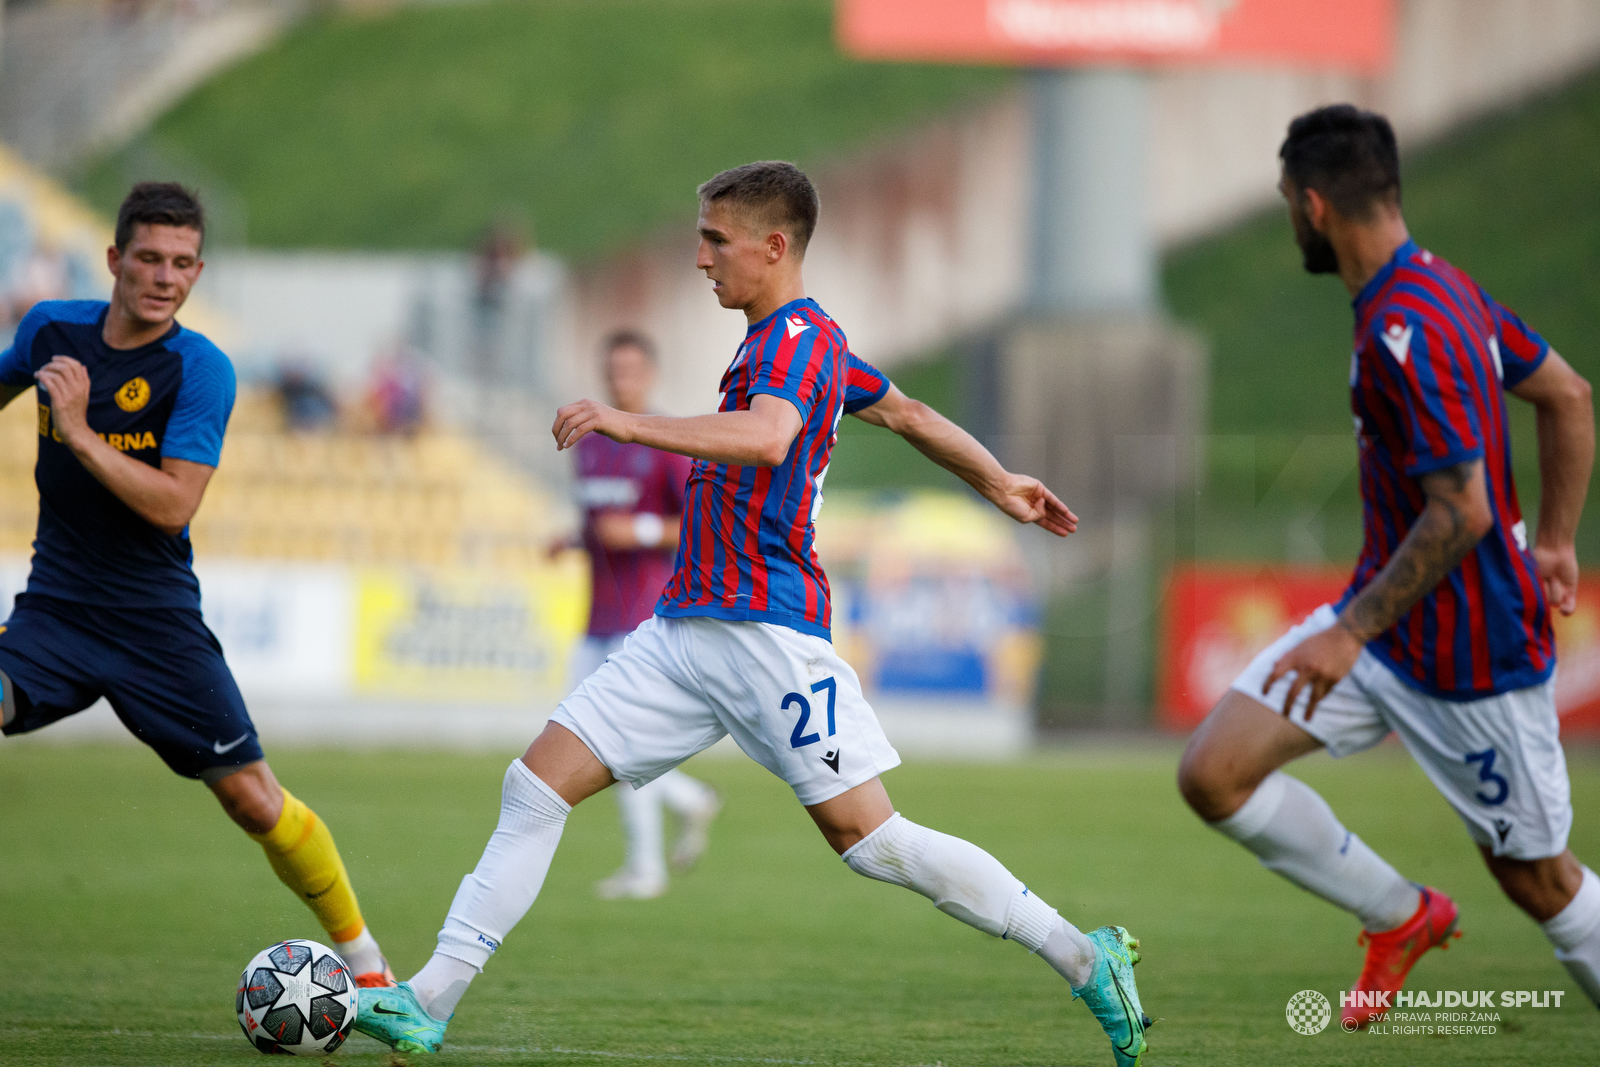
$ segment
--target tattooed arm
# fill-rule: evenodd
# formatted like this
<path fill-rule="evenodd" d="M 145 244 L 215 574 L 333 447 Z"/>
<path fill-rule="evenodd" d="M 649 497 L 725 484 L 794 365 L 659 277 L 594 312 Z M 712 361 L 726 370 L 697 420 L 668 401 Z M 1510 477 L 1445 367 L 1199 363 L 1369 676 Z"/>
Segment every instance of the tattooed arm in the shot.
<path fill-rule="evenodd" d="M 1283 708 L 1286 715 L 1303 689 L 1310 693 L 1305 717 L 1309 718 L 1320 701 L 1354 665 L 1363 646 L 1392 626 L 1456 567 L 1494 525 L 1482 460 L 1474 460 L 1424 475 L 1420 480 L 1427 504 L 1387 564 L 1342 611 L 1335 626 L 1300 643 L 1276 663 L 1262 690 L 1264 695 L 1283 675 L 1295 674 Z"/>

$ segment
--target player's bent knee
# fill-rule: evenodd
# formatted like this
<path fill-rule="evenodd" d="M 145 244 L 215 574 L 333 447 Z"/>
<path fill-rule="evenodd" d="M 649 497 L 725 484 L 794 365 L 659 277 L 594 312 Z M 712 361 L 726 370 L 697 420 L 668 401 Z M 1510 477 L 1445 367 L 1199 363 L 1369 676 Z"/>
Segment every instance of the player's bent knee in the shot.
<path fill-rule="evenodd" d="M 583 739 L 562 724 L 550 721 L 521 758 L 525 766 L 567 804 L 573 807 L 618 781 Z"/>
<path fill-rule="evenodd" d="M 1569 849 L 1553 857 L 1529 860 L 1495 855 L 1488 849 L 1480 846 L 1490 871 L 1508 898 L 1537 922 L 1545 922 L 1562 911 L 1577 893 L 1583 882 L 1583 868 Z"/>
<path fill-rule="evenodd" d="M 1197 736 L 1191 739 L 1179 763 L 1177 774 L 1178 789 L 1184 800 L 1198 816 L 1209 823 L 1229 817 L 1247 799 L 1251 790 L 1247 788 L 1242 789 L 1226 772 L 1224 760 Z"/>
<path fill-rule="evenodd" d="M 228 817 L 248 833 L 261 834 L 271 831 L 281 815 L 284 801 L 282 791 L 263 760 L 235 767 L 214 769 L 203 775 L 203 779 L 216 796 Z"/>
<path fill-rule="evenodd" d="M 837 796 L 810 806 L 806 809 L 831 847 L 841 856 L 881 828 L 895 815 L 894 808 L 880 779 L 874 778 Z"/>
<path fill-rule="evenodd" d="M 1178 765 L 1178 788 L 1187 803 L 1204 821 L 1216 822 L 1235 814 L 1268 775 L 1290 761 L 1321 747 L 1320 741 L 1249 695 L 1230 689 L 1195 730 Z"/>

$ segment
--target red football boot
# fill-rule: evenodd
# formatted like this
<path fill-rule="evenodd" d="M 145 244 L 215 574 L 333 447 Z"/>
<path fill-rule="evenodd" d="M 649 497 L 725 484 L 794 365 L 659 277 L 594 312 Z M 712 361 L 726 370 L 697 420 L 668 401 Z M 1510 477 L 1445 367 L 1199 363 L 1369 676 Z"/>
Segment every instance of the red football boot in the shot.
<path fill-rule="evenodd" d="M 1363 931 L 1357 942 L 1367 946 L 1365 963 L 1352 991 L 1351 1002 L 1340 1009 L 1347 1030 L 1352 1020 L 1358 1029 L 1384 1018 L 1413 966 L 1426 951 L 1435 947 L 1446 950 L 1449 940 L 1462 936 L 1457 929 L 1458 912 L 1453 900 L 1438 890 L 1422 887 L 1419 908 L 1409 920 L 1393 930 L 1374 934 Z"/>

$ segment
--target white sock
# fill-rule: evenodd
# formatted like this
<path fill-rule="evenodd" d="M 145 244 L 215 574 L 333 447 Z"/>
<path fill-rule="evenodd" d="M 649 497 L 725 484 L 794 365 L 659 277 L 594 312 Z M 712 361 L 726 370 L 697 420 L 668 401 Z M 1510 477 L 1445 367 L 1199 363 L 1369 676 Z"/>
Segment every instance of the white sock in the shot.
<path fill-rule="evenodd" d="M 913 823 L 897 813 L 841 856 L 856 873 L 907 888 L 931 899 L 939 910 L 993 936 L 1016 941 L 1038 954 L 1076 985 L 1082 985 L 1092 970 L 1095 950 L 1091 942 L 1030 891 L 995 858 L 973 844 Z"/>
<path fill-rule="evenodd" d="M 1081 989 L 1093 975 L 1097 954 L 1097 950 L 1093 942 L 1077 928 L 1058 916 L 1055 928 L 1037 951 L 1038 955 L 1067 980 L 1074 991 Z"/>
<path fill-rule="evenodd" d="M 481 971 L 480 967 L 451 957 L 436 951 L 422 970 L 407 981 L 426 1013 L 439 1021 L 448 1022 L 471 982 Z"/>
<path fill-rule="evenodd" d="M 1540 926 L 1555 948 L 1555 956 L 1565 967 L 1592 1001 L 1600 1007 L 1600 878 L 1590 869 L 1584 866 L 1582 883 L 1574 897 L 1562 911 Z"/>
<path fill-rule="evenodd" d="M 519 760 L 512 761 L 504 777 L 500 820 L 473 872 L 463 879 L 441 930 L 433 959 L 410 983 L 424 982 L 431 994 L 423 1006 L 434 1017 L 447 1020 L 469 984 L 538 896 L 571 807 Z M 445 960 L 467 965 L 465 969 Z"/>
<path fill-rule="evenodd" d="M 661 780 L 657 779 L 640 789 L 627 782 L 619 782 L 615 789 L 625 837 L 625 867 L 639 877 L 663 880 L 667 877 L 664 849 L 663 796 L 659 787 Z"/>
<path fill-rule="evenodd" d="M 378 944 L 371 934 L 370 929 L 364 926 L 362 931 L 356 938 L 343 942 L 334 942 L 332 947 L 345 961 L 352 976 L 382 971 L 386 965 Z"/>
<path fill-rule="evenodd" d="M 711 787 L 675 768 L 652 782 L 648 788 L 657 789 L 664 805 L 680 817 L 698 813 L 712 803 L 716 794 Z"/>
<path fill-rule="evenodd" d="M 1357 915 L 1369 932 L 1381 932 L 1399 927 L 1414 915 L 1420 903 L 1420 891 L 1349 830 L 1344 828 L 1323 798 L 1304 783 L 1279 771 L 1269 775 L 1234 815 L 1210 825 L 1257 855 L 1263 865 L 1333 904 Z"/>

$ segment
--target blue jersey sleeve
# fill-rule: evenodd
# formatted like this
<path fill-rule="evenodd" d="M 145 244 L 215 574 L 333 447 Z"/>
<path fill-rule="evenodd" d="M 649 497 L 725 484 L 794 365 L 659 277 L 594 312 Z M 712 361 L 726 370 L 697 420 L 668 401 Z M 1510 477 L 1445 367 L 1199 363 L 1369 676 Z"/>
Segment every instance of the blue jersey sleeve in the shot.
<path fill-rule="evenodd" d="M 1425 316 L 1396 308 L 1377 318 L 1367 341 L 1373 358 L 1377 360 L 1385 392 L 1393 404 L 1407 445 L 1402 463 L 1406 474 L 1414 477 L 1483 457 L 1483 437 L 1469 389 L 1474 374 L 1464 364 L 1465 358 Z"/>
<path fill-rule="evenodd" d="M 0 385 L 13 386 L 26 386 L 34 384 L 31 349 L 39 328 L 49 319 L 45 303 L 35 305 L 24 317 L 16 329 L 11 347 L 0 355 Z"/>
<path fill-rule="evenodd" d="M 1515 312 L 1501 304 L 1480 288 L 1480 295 L 1489 308 L 1495 323 L 1497 336 L 1491 341 L 1503 387 L 1510 389 L 1521 383 L 1542 365 L 1550 350 L 1550 345 L 1537 333 L 1528 327 Z"/>
<path fill-rule="evenodd" d="M 203 337 L 186 330 L 171 344 L 183 358 L 183 378 L 161 447 L 161 456 L 199 463 L 214 467 L 219 464 L 225 429 L 235 400 L 236 382 L 231 363 L 224 354 Z"/>
<path fill-rule="evenodd" d="M 844 407 L 845 412 L 853 414 L 877 404 L 887 393 L 891 383 L 886 375 L 851 352 L 847 358 L 847 376 Z"/>

